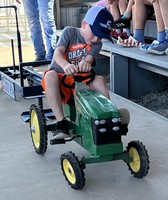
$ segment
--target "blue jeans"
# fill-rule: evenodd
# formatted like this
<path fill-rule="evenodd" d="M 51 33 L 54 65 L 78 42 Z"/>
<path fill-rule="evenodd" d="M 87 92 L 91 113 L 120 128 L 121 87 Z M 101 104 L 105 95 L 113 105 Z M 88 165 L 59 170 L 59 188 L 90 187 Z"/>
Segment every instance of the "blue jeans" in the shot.
<path fill-rule="evenodd" d="M 52 59 L 56 43 L 56 28 L 54 19 L 53 8 L 54 0 L 24 0 L 23 3 L 25 12 L 27 17 L 30 30 L 31 34 L 32 41 L 34 46 L 35 54 L 37 59 Z M 42 30 L 41 25 L 42 23 L 42 25 L 45 37 L 46 49 L 45 51 L 45 46 L 43 41 Z M 41 21 L 41 24 L 40 25 L 40 21 Z M 47 54 L 46 52 L 47 49 Z"/>

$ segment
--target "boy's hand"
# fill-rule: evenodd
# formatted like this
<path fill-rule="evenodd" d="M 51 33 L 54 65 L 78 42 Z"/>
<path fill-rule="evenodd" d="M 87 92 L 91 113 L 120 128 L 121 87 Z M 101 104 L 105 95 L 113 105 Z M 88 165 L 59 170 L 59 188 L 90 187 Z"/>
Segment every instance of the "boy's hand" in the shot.
<path fill-rule="evenodd" d="M 78 70 L 79 71 L 77 66 L 73 64 L 68 63 L 70 64 L 65 65 L 63 69 L 66 75 L 73 75 L 71 76 L 76 75 L 77 72 L 78 74 Z"/>
<path fill-rule="evenodd" d="M 79 68 L 79 72 L 89 72 L 91 69 L 91 64 L 83 59 L 79 64 L 78 66 Z"/>

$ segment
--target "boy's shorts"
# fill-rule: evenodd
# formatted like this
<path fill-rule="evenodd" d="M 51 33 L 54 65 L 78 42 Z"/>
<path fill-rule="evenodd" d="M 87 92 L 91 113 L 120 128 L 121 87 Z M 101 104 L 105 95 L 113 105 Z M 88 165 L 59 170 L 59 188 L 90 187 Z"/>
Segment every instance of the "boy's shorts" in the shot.
<path fill-rule="evenodd" d="M 63 103 L 67 103 L 71 97 L 73 97 L 74 92 L 74 88 L 67 88 L 67 87 L 63 85 L 61 81 L 63 76 L 65 75 L 61 73 L 58 73 L 59 79 L 60 91 L 61 95 L 61 99 Z M 72 76 L 67 76 L 65 80 L 65 84 L 71 86 L 72 86 L 72 85 L 74 82 L 74 77 Z M 44 91 L 46 91 L 45 78 L 44 80 L 45 74 L 49 71 L 51 70 L 46 70 L 44 73 L 44 75 L 41 82 L 42 87 Z M 88 73 L 81 73 L 80 75 L 84 76 L 88 75 Z M 85 82 L 87 85 L 88 79 L 85 80 L 81 82 Z"/>

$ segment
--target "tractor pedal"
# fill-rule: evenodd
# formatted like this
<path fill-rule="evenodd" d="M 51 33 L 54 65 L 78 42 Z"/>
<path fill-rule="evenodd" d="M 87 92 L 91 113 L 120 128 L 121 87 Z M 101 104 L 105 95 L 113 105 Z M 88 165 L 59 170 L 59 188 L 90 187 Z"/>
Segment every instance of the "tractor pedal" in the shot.
<path fill-rule="evenodd" d="M 65 144 L 65 140 L 63 139 L 51 139 L 50 142 L 51 145 L 60 144 Z"/>

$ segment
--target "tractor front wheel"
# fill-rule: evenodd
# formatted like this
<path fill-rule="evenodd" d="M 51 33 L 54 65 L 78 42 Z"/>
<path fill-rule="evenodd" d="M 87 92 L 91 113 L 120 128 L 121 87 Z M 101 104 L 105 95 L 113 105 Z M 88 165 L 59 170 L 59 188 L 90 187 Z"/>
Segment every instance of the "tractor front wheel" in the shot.
<path fill-rule="evenodd" d="M 134 177 L 141 178 L 147 175 L 149 168 L 149 162 L 150 164 L 148 153 L 144 145 L 139 141 L 131 141 L 126 148 L 130 158 L 133 160 L 129 163 L 128 164 L 129 169 L 134 176 Z"/>
<path fill-rule="evenodd" d="M 61 161 L 61 166 L 63 173 L 64 176 L 70 186 L 74 189 L 80 189 L 84 187 L 85 183 L 85 175 L 83 171 L 84 166 L 83 164 L 79 162 L 78 158 L 76 157 L 74 153 L 70 152 L 65 152 L 67 153 L 62 154 L 60 159 Z"/>

